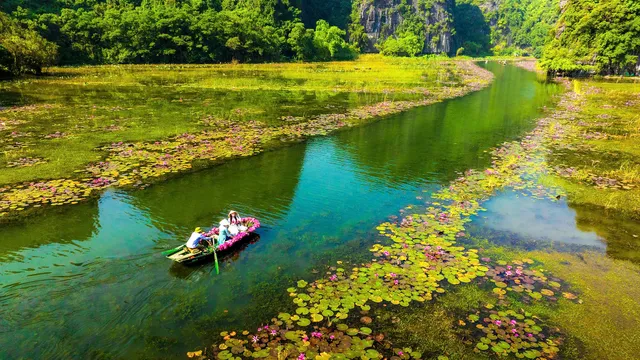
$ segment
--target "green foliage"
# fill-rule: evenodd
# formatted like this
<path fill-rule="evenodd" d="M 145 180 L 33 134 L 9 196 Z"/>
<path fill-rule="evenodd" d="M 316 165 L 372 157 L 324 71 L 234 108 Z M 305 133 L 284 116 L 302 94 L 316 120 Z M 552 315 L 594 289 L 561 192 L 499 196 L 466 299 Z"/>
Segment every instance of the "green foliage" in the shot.
<path fill-rule="evenodd" d="M 233 61 L 248 62 L 281 61 L 290 58 L 309 60 L 350 59 L 355 57 L 354 49 L 344 44 L 345 32 L 333 26 L 322 27 L 317 44 L 310 46 L 309 39 L 310 34 L 301 22 L 301 11 L 287 0 L 227 0 L 223 1 L 203 0 L 184 0 L 168 1 L 152 0 L 136 1 L 132 0 L 110 1 L 74 1 L 58 0 L 39 5 L 31 2 L 16 0 L 4 7 L 15 10 L 12 15 L 26 26 L 39 31 L 47 38 L 61 46 L 61 64 L 177 63 L 204 63 Z M 324 30 L 326 40 L 321 36 Z"/>
<path fill-rule="evenodd" d="M 57 55 L 57 46 L 41 37 L 38 33 L 32 30 L 23 28 L 5 14 L 0 12 L 0 72 L 7 72 L 15 75 L 27 72 L 32 72 L 38 74 L 42 73 L 42 68 L 53 63 Z"/>
<path fill-rule="evenodd" d="M 345 40 L 346 32 L 335 26 L 330 26 L 329 23 L 324 20 L 319 20 L 315 30 L 313 43 L 316 50 L 316 56 L 317 60 L 327 60 L 331 59 L 344 60 L 354 59 L 357 54 L 355 48 L 348 44 Z"/>
<path fill-rule="evenodd" d="M 378 47 L 383 55 L 392 56 L 408 56 L 413 57 L 418 55 L 422 52 L 424 45 L 424 41 L 422 40 L 415 34 L 410 32 L 401 33 L 398 38 L 390 37 L 385 40 L 382 44 L 378 45 Z"/>
<path fill-rule="evenodd" d="M 331 24 L 335 25 L 342 29 L 347 29 L 349 22 L 349 17 L 352 4 L 352 0 L 300 0 L 300 7 L 302 14 L 302 19 L 306 27 L 312 27 L 320 20 L 325 20 Z"/>
<path fill-rule="evenodd" d="M 633 0 L 592 1 L 582 0 L 577 0 L 568 3 L 555 29 L 555 35 L 549 42 L 545 48 L 544 55 L 541 65 L 549 71 L 559 72 L 595 72 L 603 74 L 622 74 L 629 73 L 634 74 L 638 72 L 638 55 L 640 55 L 640 3 Z"/>
<path fill-rule="evenodd" d="M 483 55 L 488 54 L 490 47 L 496 55 L 524 55 L 528 54 L 540 57 L 548 34 L 558 19 L 560 6 L 557 0 L 505 0 L 496 4 L 485 0 L 459 0 L 457 4 L 455 14 L 455 24 L 457 44 L 466 48 L 471 55 Z"/>
<path fill-rule="evenodd" d="M 467 55 L 477 56 L 486 55 L 489 51 L 490 45 L 490 34 L 491 30 L 478 6 L 467 3 L 460 3 L 455 7 L 454 27 L 456 31 L 455 39 L 457 44 L 462 47 Z"/>

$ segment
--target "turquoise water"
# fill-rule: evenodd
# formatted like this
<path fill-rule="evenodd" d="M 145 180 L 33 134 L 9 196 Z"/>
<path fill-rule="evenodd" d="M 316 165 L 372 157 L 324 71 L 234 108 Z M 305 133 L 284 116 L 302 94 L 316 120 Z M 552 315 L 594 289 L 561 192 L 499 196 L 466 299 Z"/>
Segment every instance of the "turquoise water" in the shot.
<path fill-rule="evenodd" d="M 374 226 L 392 216 L 402 215 L 397 211 L 410 203 L 416 204 L 469 168 L 485 168 L 491 160 L 487 150 L 507 140 L 516 139 L 534 126 L 534 120 L 561 90 L 558 85 L 540 82 L 534 74 L 515 67 L 487 64 L 497 77 L 491 87 L 467 96 L 407 112 L 367 125 L 173 179 L 145 190 L 129 192 L 107 191 L 100 199 L 86 204 L 52 211 L 21 224 L 3 225 L 0 231 L 0 358 L 173 358 L 202 345 L 212 343 L 217 332 L 229 328 L 242 329 L 258 326 L 290 303 L 286 289 L 298 278 L 312 279 L 322 275 L 328 264 L 339 259 L 367 259 L 368 245 L 378 240 Z M 208 226 L 220 219 L 230 208 L 262 220 L 259 240 L 222 259 L 219 276 L 210 262 L 189 269 L 172 263 L 159 253 L 184 241 L 195 226 Z"/>

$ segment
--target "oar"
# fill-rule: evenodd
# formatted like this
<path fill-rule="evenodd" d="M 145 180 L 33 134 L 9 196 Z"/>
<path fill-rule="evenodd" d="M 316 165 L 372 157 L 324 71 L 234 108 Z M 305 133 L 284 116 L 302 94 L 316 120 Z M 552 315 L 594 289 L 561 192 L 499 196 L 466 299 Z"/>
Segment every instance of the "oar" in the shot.
<path fill-rule="evenodd" d="M 163 251 L 162 254 L 164 256 L 169 256 L 181 250 L 183 246 L 184 245 L 181 245 L 177 247 L 169 250 Z"/>
<path fill-rule="evenodd" d="M 215 263 L 216 274 L 219 274 L 219 267 L 217 255 L 215 243 L 215 241 L 214 240 L 213 248 Z"/>

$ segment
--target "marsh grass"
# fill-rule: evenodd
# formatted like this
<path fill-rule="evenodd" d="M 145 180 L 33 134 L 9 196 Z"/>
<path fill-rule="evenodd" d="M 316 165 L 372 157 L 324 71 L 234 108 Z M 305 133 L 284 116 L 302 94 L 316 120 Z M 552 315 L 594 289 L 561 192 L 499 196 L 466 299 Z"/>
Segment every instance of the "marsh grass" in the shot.
<path fill-rule="evenodd" d="M 588 80 L 590 81 L 573 81 L 573 90 L 581 96 L 580 104 L 567 122 L 573 135 L 569 137 L 564 148 L 554 149 L 549 162 L 554 166 L 572 169 L 572 176 L 550 176 L 543 179 L 543 183 L 561 186 L 570 194 L 571 203 L 579 205 L 595 205 L 608 209 L 616 210 L 636 219 L 640 218 L 640 139 L 640 84 L 628 82 L 620 83 Z"/>
<path fill-rule="evenodd" d="M 206 128 L 205 120 L 212 119 L 242 123 L 255 120 L 273 126 L 280 126 L 290 117 L 302 119 L 325 114 L 340 114 L 352 109 L 388 101 L 412 101 L 443 98 L 447 88 L 465 86 L 472 75 L 455 62 L 438 59 L 390 59 L 368 54 L 355 61 L 321 63 L 191 65 L 142 65 L 52 68 L 48 76 L 41 78 L 26 78 L 0 84 L 0 123 L 0 185 L 5 185 L 44 179 L 69 177 L 89 163 L 102 159 L 105 154 L 96 148 L 112 143 L 154 141 L 181 134 L 201 131 Z M 9 163 L 25 158 L 42 158 L 46 162 L 37 166 L 7 167 Z"/>

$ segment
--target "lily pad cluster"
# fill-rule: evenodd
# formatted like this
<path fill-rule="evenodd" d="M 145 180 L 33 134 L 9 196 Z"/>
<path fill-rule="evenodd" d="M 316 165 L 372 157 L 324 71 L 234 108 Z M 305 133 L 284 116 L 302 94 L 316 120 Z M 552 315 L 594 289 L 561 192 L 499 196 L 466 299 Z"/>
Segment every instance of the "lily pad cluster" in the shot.
<path fill-rule="evenodd" d="M 286 313 L 280 313 L 277 318 L 272 319 L 270 324 L 261 326 L 254 332 L 244 331 L 240 333 L 232 332 L 221 332 L 222 342 L 212 347 L 210 353 L 199 352 L 197 356 L 203 358 L 231 359 L 254 358 L 281 359 L 328 359 L 332 358 L 353 359 L 382 359 L 384 354 L 390 354 L 393 359 L 420 359 L 422 355 L 409 348 L 392 348 L 389 344 L 384 342 L 384 337 L 374 336 L 371 329 L 366 327 L 350 328 L 342 323 L 335 326 L 315 326 L 311 328 L 302 328 L 295 323 L 300 321 L 299 316 Z"/>
<path fill-rule="evenodd" d="M 10 168 L 13 167 L 31 167 L 36 165 L 43 164 L 47 162 L 45 159 L 37 157 L 24 157 L 13 161 L 8 161 L 6 166 Z"/>
<path fill-rule="evenodd" d="M 528 301 L 544 299 L 552 301 L 556 301 L 559 297 L 563 297 L 567 299 L 579 301 L 576 295 L 568 291 L 567 286 L 562 283 L 561 279 L 547 277 L 542 270 L 529 268 L 533 261 L 529 259 L 515 260 L 509 264 L 503 261 L 499 261 L 495 266 L 491 266 L 486 273 L 486 277 L 494 284 L 493 293 L 497 295 L 500 299 L 504 299 L 508 293 L 520 294 L 524 301 Z"/>
<path fill-rule="evenodd" d="M 494 309 L 493 305 L 488 304 L 482 309 L 467 316 L 467 322 L 461 321 L 460 325 L 470 328 L 475 337 L 475 352 L 490 351 L 501 357 L 512 356 L 524 359 L 555 359 L 559 351 L 560 339 L 553 332 L 553 330 L 540 325 L 541 320 L 531 313 L 524 311 L 517 311 L 509 309 L 503 310 Z"/>

